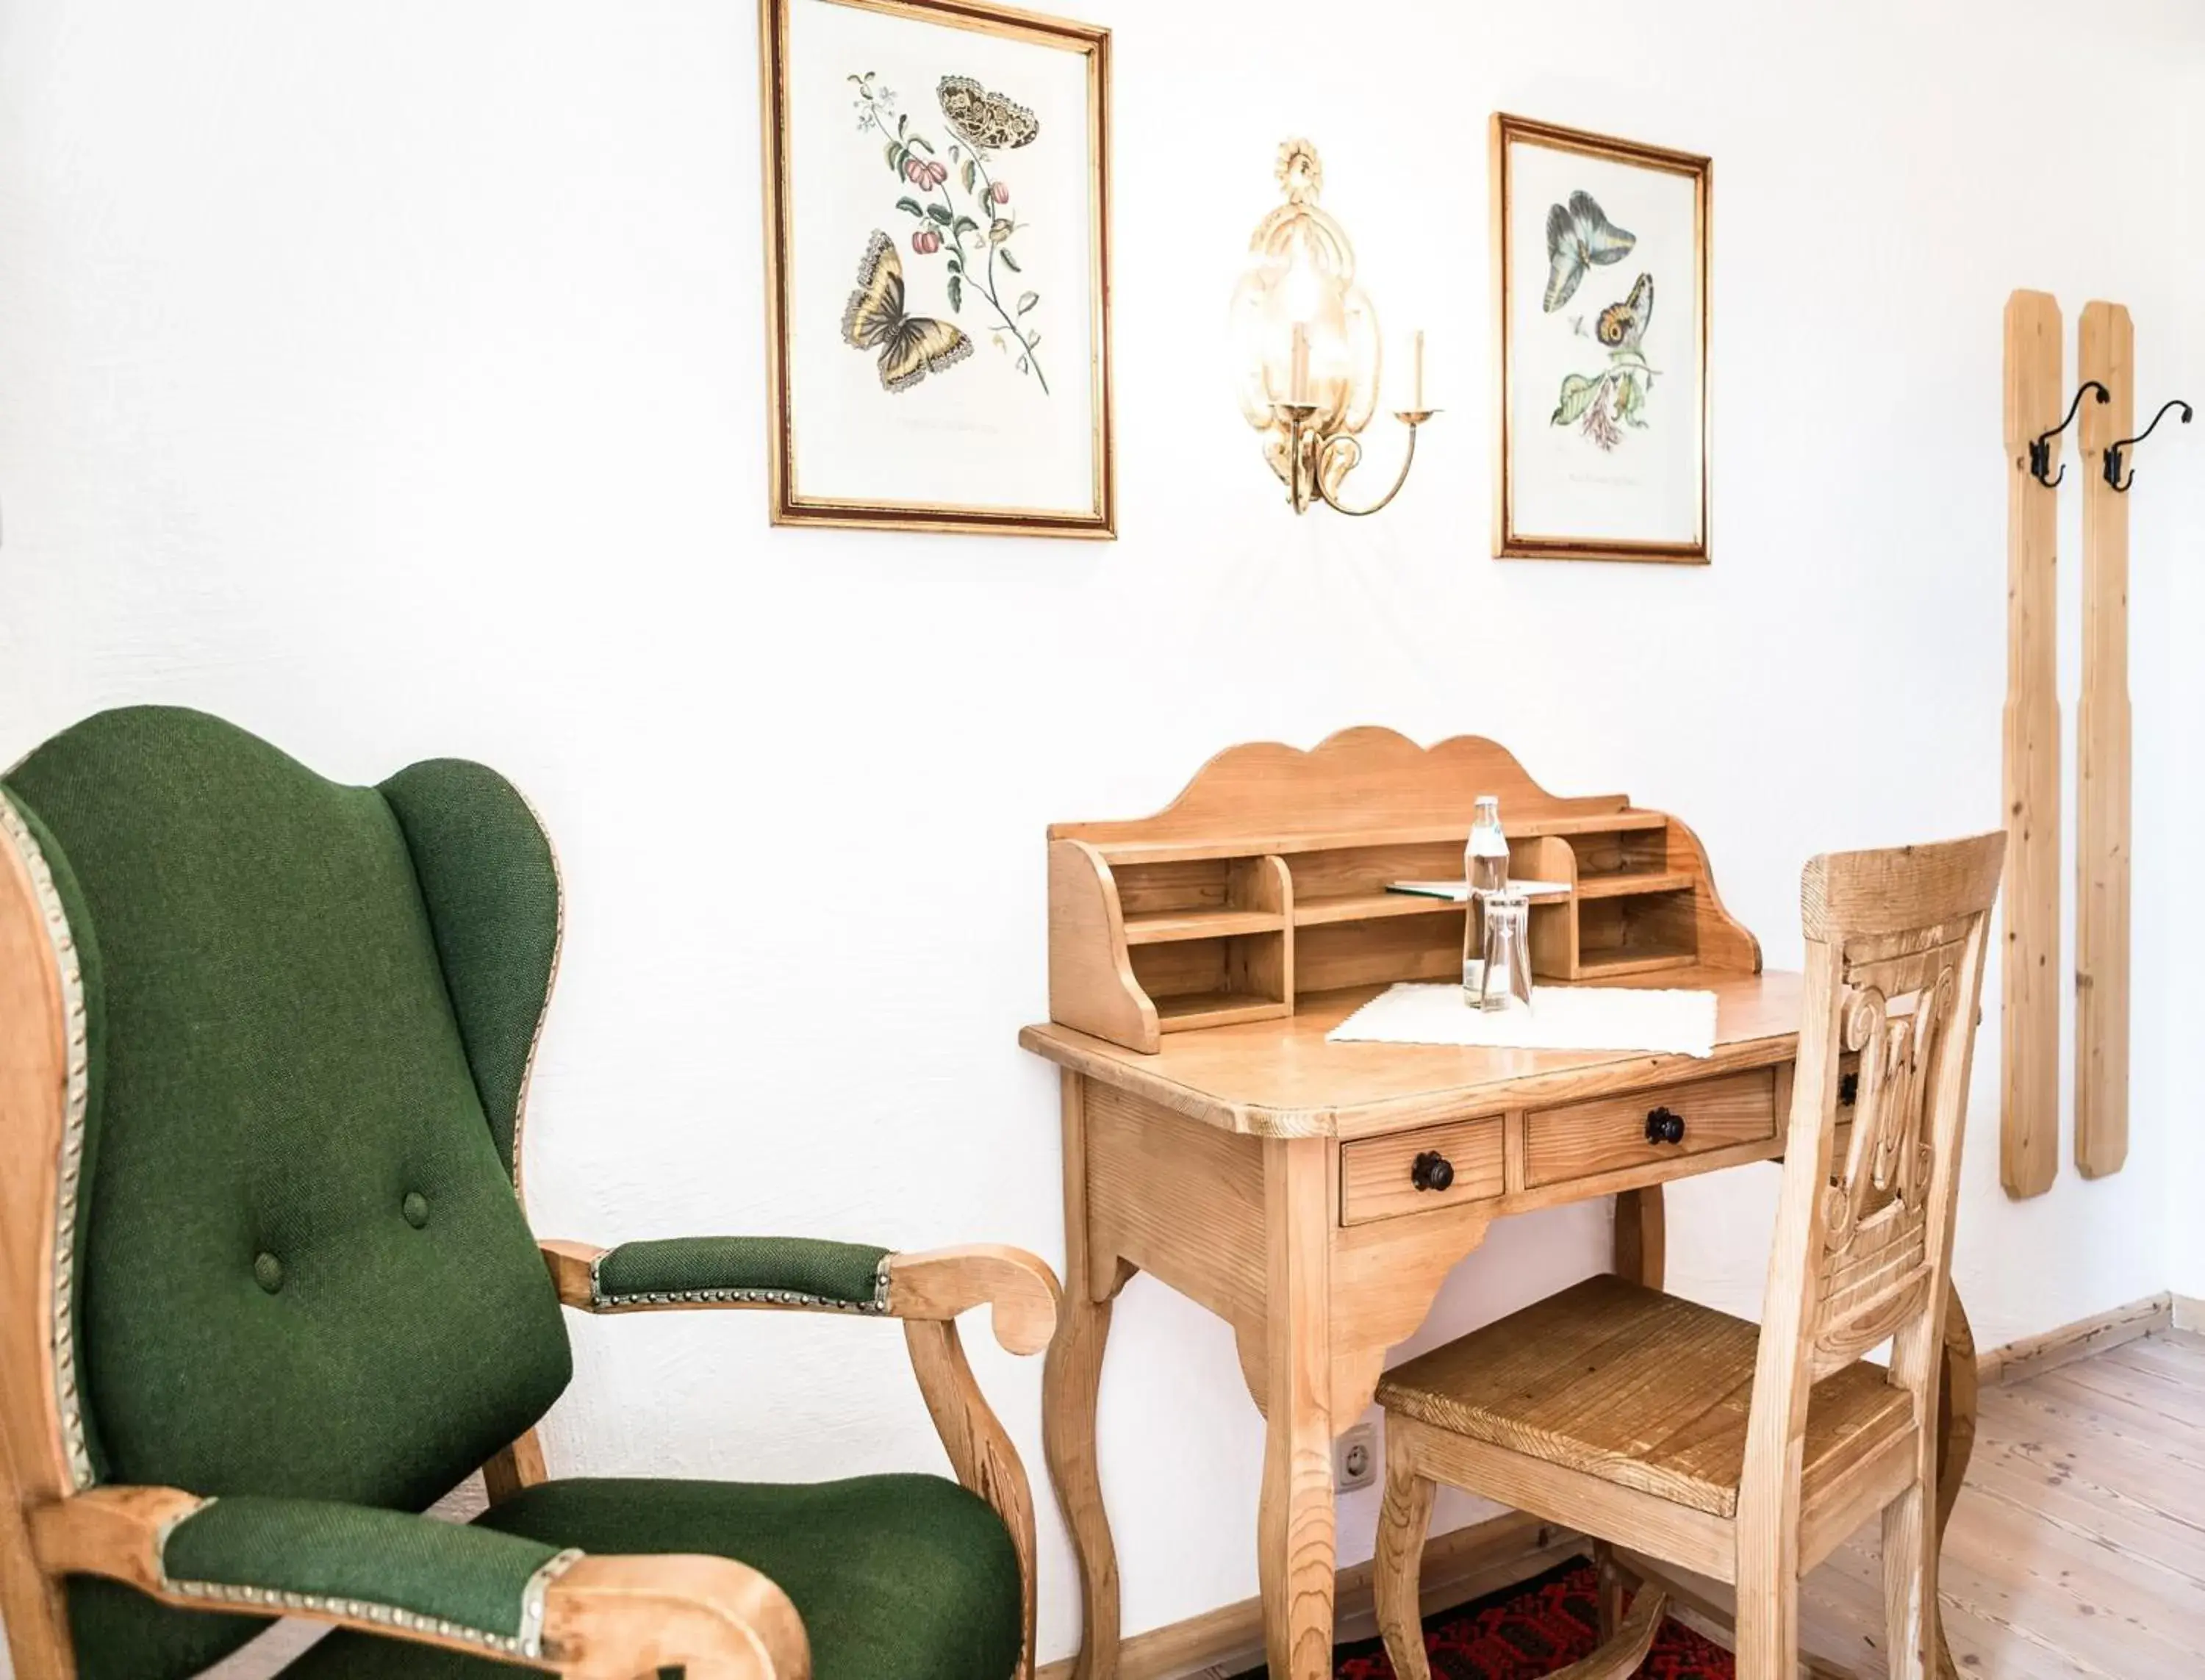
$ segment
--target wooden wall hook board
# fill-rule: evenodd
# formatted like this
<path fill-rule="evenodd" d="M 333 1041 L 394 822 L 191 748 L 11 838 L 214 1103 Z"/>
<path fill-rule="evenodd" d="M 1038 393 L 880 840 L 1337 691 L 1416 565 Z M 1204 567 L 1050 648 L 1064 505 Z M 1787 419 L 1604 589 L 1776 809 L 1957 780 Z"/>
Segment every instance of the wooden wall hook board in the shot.
<path fill-rule="evenodd" d="M 2008 834 L 2003 893 L 2001 1178 L 2010 1196 L 2038 1196 L 2052 1187 L 2059 1166 L 2059 945 L 2060 884 L 2059 712 L 2056 671 L 2055 497 L 2044 493 L 2065 421 L 2059 420 L 2063 356 L 2061 314 L 2055 299 L 2043 293 L 2020 289 L 2011 295 L 2005 312 L 2004 418 L 2009 483 L 2008 680 L 2004 711 L 2003 817 Z"/>
<path fill-rule="evenodd" d="M 2192 406 L 2186 401 L 2177 399 L 2162 405 L 2143 432 L 2135 436 L 2118 439 L 2106 449 L 2103 458 L 2103 473 L 2107 483 L 2114 491 L 2125 494 L 2134 481 L 2133 467 L 2128 469 L 2124 478 L 2124 459 L 2127 451 L 2149 436 L 2168 412 L 2179 408 L 2181 424 L 2188 425 L 2193 419 Z"/>
<path fill-rule="evenodd" d="M 2030 472 L 2046 488 L 2055 488 L 2064 480 L 2065 466 L 2063 462 L 2056 476 L 2050 472 L 2057 439 L 2073 424 L 2085 395 L 2094 393 L 2100 406 L 2107 402 L 2110 396 L 2105 386 L 2095 380 L 2085 380 L 2077 389 L 2063 419 L 2056 425 L 2040 434 L 2030 445 Z"/>
<path fill-rule="evenodd" d="M 2109 1175 L 2123 1167 L 2129 1145 L 2131 727 L 2128 648 L 2129 518 L 2117 465 L 2134 426 L 2133 332 L 2128 311 L 2118 305 L 2093 301 L 2082 312 L 2078 336 L 2079 371 L 2112 389 L 2111 405 L 2086 409 L 2079 440 L 2085 456 L 2101 455 L 2105 472 L 2085 475 L 2083 486 L 2082 685 L 2077 718 L 2075 1009 L 2075 1161 L 2087 1178 Z"/>

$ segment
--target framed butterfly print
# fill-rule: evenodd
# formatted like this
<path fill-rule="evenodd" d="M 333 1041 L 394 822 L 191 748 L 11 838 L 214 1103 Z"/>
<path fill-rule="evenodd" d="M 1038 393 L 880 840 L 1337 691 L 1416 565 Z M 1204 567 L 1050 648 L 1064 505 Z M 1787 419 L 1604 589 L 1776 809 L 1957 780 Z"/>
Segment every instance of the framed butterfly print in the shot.
<path fill-rule="evenodd" d="M 1708 429 L 1709 247 L 1712 170 L 1710 159 L 1496 113 L 1491 138 L 1499 373 L 1495 549 L 1495 556 L 1706 563 L 1709 559 Z"/>
<path fill-rule="evenodd" d="M 1110 538 L 1115 534 L 1108 231 L 1109 39 L 1108 30 L 968 0 L 761 0 L 770 377 L 770 507 L 774 523 Z"/>

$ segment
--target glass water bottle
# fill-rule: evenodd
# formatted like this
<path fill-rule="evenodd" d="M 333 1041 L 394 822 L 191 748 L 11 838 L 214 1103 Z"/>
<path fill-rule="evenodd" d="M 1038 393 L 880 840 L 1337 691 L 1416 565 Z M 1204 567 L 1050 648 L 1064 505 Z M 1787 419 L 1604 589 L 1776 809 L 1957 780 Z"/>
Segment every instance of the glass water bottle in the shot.
<path fill-rule="evenodd" d="M 1463 956 L 1463 982 L 1466 1000 L 1475 1005 L 1481 1001 L 1483 956 L 1484 946 L 1484 899 L 1507 888 L 1509 859 L 1506 839 L 1498 814 L 1497 796 L 1477 796 L 1465 853 L 1465 878 L 1468 887 Z"/>

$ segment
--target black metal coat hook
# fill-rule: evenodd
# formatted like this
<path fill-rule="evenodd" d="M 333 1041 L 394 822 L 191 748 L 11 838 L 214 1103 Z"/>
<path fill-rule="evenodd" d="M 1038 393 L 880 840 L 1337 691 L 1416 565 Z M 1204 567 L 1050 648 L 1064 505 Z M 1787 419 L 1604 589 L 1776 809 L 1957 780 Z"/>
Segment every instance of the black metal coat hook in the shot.
<path fill-rule="evenodd" d="M 2064 462 L 2057 477 L 2049 474 L 2053 441 L 2073 424 L 2084 394 L 2095 391 L 2097 401 L 2102 405 L 2110 401 L 2110 394 L 2103 383 L 2089 379 L 2078 387 L 2065 418 L 2059 425 L 2040 435 L 2029 445 L 2030 472 L 2039 483 L 2048 487 L 2055 487 L 2064 480 L 2065 468 Z"/>
<path fill-rule="evenodd" d="M 2106 481 L 2116 492 L 2125 493 L 2133 483 L 2135 473 L 2131 468 L 2125 483 L 2122 477 L 2123 451 L 2147 438 L 2170 410 L 2179 408 L 2181 424 L 2187 424 L 2191 422 L 2193 412 L 2190 404 L 2178 399 L 2164 404 L 2142 435 L 2114 442 L 2106 451 L 2103 460 L 2103 470 Z"/>

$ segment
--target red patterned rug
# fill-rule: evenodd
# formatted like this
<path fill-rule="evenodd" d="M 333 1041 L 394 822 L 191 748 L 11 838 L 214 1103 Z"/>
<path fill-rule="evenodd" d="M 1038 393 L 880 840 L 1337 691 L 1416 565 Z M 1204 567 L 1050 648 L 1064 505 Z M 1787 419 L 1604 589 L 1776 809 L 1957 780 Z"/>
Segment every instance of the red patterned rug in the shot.
<path fill-rule="evenodd" d="M 1591 1653 L 1597 1646 L 1597 1579 L 1590 1564 L 1575 1559 L 1528 1581 L 1425 1619 L 1425 1642 L 1435 1680 L 1536 1680 Z M 1666 1622 L 1649 1657 L 1638 1671 L 1639 1680 L 1735 1680 L 1732 1655 L 1673 1619 Z M 1336 1647 L 1335 1667 L 1338 1680 L 1394 1680 L 1394 1671 L 1380 1641 L 1375 1639 Z M 1259 1667 L 1237 1680 L 1262 1680 L 1267 1671 Z"/>

